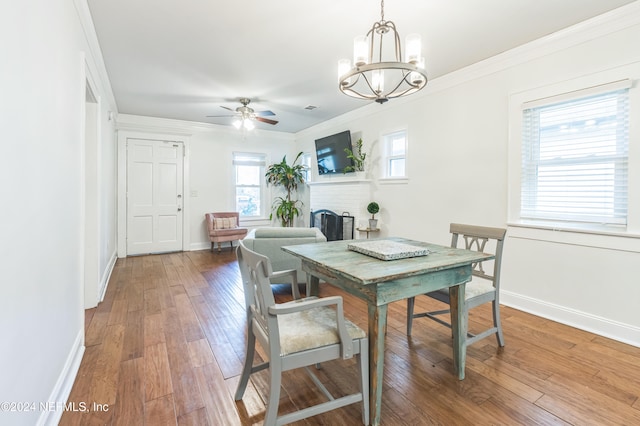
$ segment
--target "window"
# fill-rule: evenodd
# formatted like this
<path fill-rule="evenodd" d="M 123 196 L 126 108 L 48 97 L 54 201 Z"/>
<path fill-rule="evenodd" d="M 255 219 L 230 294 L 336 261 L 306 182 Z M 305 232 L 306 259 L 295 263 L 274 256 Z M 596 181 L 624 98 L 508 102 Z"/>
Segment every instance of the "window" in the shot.
<path fill-rule="evenodd" d="M 312 158 L 310 153 L 303 153 L 301 157 L 300 156 L 301 163 L 304 167 L 304 171 L 303 173 L 305 182 L 310 182 L 311 180 L 311 160 Z"/>
<path fill-rule="evenodd" d="M 265 179 L 264 179 L 266 160 L 265 154 L 241 153 L 233 153 L 233 161 L 235 176 L 235 201 L 236 211 L 240 212 L 240 217 L 251 218 L 265 217 L 264 209 Z"/>
<path fill-rule="evenodd" d="M 627 226 L 627 178 L 629 111 L 628 112 L 628 87 L 612 87 L 604 93 L 588 89 L 577 94 L 562 95 L 544 100 L 527 103 L 523 106 L 520 217 L 525 220 L 581 223 Z"/>
<path fill-rule="evenodd" d="M 401 178 L 406 177 L 406 159 L 407 145 L 406 130 L 391 133 L 383 136 L 384 162 L 384 177 L 389 178 Z"/>

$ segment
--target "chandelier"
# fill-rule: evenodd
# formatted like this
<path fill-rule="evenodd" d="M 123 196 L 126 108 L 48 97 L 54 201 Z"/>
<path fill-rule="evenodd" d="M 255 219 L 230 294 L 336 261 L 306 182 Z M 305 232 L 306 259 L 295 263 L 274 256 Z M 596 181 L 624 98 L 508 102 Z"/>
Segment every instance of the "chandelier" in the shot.
<path fill-rule="evenodd" d="M 346 95 L 361 99 L 372 100 L 382 104 L 391 99 L 412 94 L 423 88 L 427 82 L 426 72 L 424 68 L 424 59 L 421 55 L 421 39 L 419 34 L 409 34 L 406 39 L 406 62 L 402 62 L 402 53 L 400 37 L 393 22 L 384 20 L 384 0 L 381 0 L 381 20 L 374 23 L 366 36 L 357 36 L 354 40 L 354 55 L 353 68 L 349 59 L 339 59 L 338 66 L 339 88 Z M 393 47 L 394 54 L 383 55 L 383 47 Z M 387 33 L 390 37 L 386 38 L 386 45 L 384 37 Z"/>

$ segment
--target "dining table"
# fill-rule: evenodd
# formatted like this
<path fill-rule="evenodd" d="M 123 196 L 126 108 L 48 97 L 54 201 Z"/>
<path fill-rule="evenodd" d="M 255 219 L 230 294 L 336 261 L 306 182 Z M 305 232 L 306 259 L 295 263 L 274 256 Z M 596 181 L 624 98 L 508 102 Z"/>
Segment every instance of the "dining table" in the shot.
<path fill-rule="evenodd" d="M 465 283 L 471 280 L 473 264 L 494 258 L 492 254 L 445 246 L 398 237 L 365 240 L 369 242 L 413 247 L 419 255 L 389 259 L 378 254 L 360 250 L 357 243 L 361 240 L 345 240 L 285 246 L 281 249 L 300 259 L 303 271 L 307 272 L 307 296 L 319 295 L 319 281 L 325 282 L 365 301 L 368 309 L 370 423 L 374 425 L 380 425 L 385 341 L 388 307 L 390 303 L 449 287 L 451 306 L 451 323 L 453 335 L 452 351 L 454 372 L 460 380 L 464 379 L 465 371 L 467 324 L 465 305 Z"/>

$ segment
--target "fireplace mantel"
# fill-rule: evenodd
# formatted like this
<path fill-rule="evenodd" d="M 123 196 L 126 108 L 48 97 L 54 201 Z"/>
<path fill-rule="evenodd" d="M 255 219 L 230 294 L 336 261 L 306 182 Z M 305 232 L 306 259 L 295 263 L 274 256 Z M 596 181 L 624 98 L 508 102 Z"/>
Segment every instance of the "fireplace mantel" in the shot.
<path fill-rule="evenodd" d="M 343 184 L 369 184 L 373 181 L 369 179 L 338 179 L 334 180 L 306 182 L 310 186 L 330 185 Z"/>

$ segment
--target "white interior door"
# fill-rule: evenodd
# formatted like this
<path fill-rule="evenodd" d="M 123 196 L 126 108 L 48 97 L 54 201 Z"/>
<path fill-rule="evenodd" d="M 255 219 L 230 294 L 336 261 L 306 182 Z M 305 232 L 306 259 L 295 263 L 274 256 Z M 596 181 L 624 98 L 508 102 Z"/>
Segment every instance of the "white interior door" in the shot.
<path fill-rule="evenodd" d="M 182 250 L 183 211 L 183 175 L 184 147 L 181 142 L 137 139 L 129 138 L 127 142 L 127 254 L 130 255 L 178 251 Z"/>

